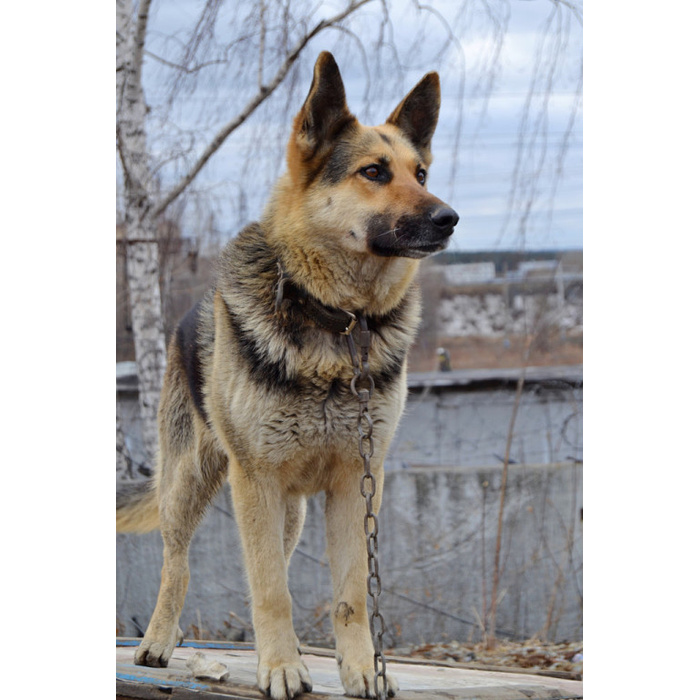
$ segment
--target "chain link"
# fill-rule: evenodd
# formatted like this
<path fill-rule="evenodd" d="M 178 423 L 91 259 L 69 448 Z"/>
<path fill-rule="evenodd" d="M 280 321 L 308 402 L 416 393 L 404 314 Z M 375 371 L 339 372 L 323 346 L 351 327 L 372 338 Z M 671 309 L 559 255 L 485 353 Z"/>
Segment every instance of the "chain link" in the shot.
<path fill-rule="evenodd" d="M 366 504 L 364 523 L 368 561 L 367 593 L 372 599 L 372 611 L 369 620 L 374 647 L 374 684 L 376 697 L 385 700 L 387 696 L 386 664 L 383 652 L 383 636 L 386 630 L 384 619 L 379 610 L 379 596 L 381 592 L 381 578 L 379 572 L 378 545 L 378 519 L 373 510 L 372 500 L 376 493 L 376 477 L 371 473 L 370 459 L 374 453 L 373 423 L 369 411 L 369 402 L 374 390 L 374 381 L 369 372 L 369 358 L 370 336 L 365 315 L 360 315 L 359 320 L 359 339 L 360 351 L 359 356 L 352 334 L 346 333 L 347 341 L 353 365 L 353 376 L 350 386 L 352 394 L 358 399 L 359 411 L 357 420 L 359 452 L 363 462 L 364 472 L 361 478 L 360 490 Z M 382 678 L 381 689 L 379 683 Z"/>

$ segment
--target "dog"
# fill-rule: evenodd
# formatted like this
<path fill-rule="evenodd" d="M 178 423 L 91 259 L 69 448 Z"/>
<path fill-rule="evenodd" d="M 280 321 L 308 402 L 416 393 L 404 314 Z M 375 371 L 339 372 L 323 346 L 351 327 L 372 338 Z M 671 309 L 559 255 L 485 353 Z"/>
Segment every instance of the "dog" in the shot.
<path fill-rule="evenodd" d="M 420 320 L 420 299 L 416 276 L 420 259 L 445 248 L 459 215 L 425 188 L 440 104 L 439 74 L 427 73 L 380 127 L 364 127 L 349 110 L 340 73 L 332 54 L 323 51 L 317 59 L 309 94 L 294 121 L 286 153 L 287 170 L 276 185 L 260 221 L 247 227 L 222 250 L 215 287 L 183 319 L 170 341 L 159 410 L 159 452 L 154 477 L 117 493 L 117 530 L 141 533 L 160 527 L 164 546 L 161 585 L 154 613 L 135 655 L 135 664 L 163 668 L 182 639 L 179 622 L 189 578 L 188 549 L 192 536 L 214 494 L 228 477 L 249 581 L 258 664 L 257 681 L 261 691 L 276 700 L 289 699 L 312 690 L 311 679 L 299 652 L 287 582 L 287 567 L 303 527 L 307 497 L 323 490 L 333 597 L 333 624 L 340 677 L 347 696 L 375 697 L 374 648 L 367 614 L 367 547 L 364 529 L 365 501 L 360 490 L 364 464 L 358 449 L 358 404 L 350 386 L 355 375 L 346 339 L 370 331 L 369 372 L 375 385 L 371 400 L 374 448 L 371 464 L 376 483 L 373 507 L 378 513 L 383 483 L 382 463 L 405 405 L 407 356 Z M 384 692 L 392 697 L 399 686 L 388 674 Z"/>

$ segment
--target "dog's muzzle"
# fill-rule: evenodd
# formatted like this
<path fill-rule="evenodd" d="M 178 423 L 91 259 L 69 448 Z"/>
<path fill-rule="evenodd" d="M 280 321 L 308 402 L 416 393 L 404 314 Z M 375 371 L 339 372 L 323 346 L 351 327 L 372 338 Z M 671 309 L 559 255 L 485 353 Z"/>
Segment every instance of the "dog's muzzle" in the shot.
<path fill-rule="evenodd" d="M 401 216 L 392 226 L 390 218 L 383 215 L 372 217 L 368 226 L 368 244 L 371 251 L 377 255 L 422 258 L 445 248 L 459 219 L 459 215 L 447 205 L 441 203 L 431 207 L 421 214 Z"/>

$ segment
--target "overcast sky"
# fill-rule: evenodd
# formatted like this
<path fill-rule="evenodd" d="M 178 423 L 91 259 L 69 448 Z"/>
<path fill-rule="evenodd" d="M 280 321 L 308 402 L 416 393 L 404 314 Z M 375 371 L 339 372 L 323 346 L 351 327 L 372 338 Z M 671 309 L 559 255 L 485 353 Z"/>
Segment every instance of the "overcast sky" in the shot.
<path fill-rule="evenodd" d="M 306 48 L 299 70 L 292 112 L 299 108 L 310 83 L 312 64 L 319 50 L 330 49 L 336 55 L 346 86 L 349 106 L 364 123 L 382 123 L 402 95 L 428 70 L 438 69 L 441 76 L 443 96 L 440 122 L 433 143 L 434 160 L 428 187 L 457 210 L 461 218 L 450 249 L 582 248 L 582 102 L 577 94 L 582 47 L 582 26 L 564 10 L 558 17 L 568 17 L 557 63 L 551 72 L 547 62 L 556 37 L 552 0 L 488 0 L 498 24 L 508 22 L 497 72 L 485 103 L 485 72 L 482 67 L 493 47 L 493 23 L 480 8 L 458 19 L 454 12 L 462 3 L 436 0 L 433 5 L 449 19 L 462 48 L 453 45 L 439 58 L 436 51 L 446 40 L 445 28 L 430 14 L 416 15 L 412 2 L 392 2 L 390 16 L 399 57 L 406 70 L 402 76 L 372 64 L 372 56 L 363 60 L 354 42 L 334 31 L 321 35 Z M 228 238 L 245 222 L 259 217 L 269 186 L 279 172 L 291 118 L 279 109 L 282 92 L 280 97 L 233 134 L 192 185 L 193 193 L 206 193 L 216 212 L 218 229 Z M 240 77 L 229 84 L 201 82 L 166 121 L 151 121 L 149 137 L 155 149 L 167 153 L 174 140 L 190 139 L 171 127 L 176 118 L 180 129 L 190 122 L 199 124 L 194 149 L 201 148 L 221 124 L 232 117 L 250 97 Z M 168 0 L 154 3 L 146 46 L 154 55 L 175 57 L 177 46 L 169 37 L 182 37 L 196 19 L 201 2 L 194 0 Z M 146 56 L 145 78 L 149 107 L 161 103 L 165 92 L 166 69 L 154 58 Z M 349 24 L 359 37 L 371 37 L 380 18 L 370 7 Z M 542 77 L 527 100 L 544 26 L 549 17 L 552 30 L 539 58 Z M 196 235 L 202 212 L 191 206 L 183 221 L 186 235 Z M 338 2 L 323 2 L 313 17 L 320 19 L 337 11 Z M 264 126 L 264 149 L 250 147 Z M 424 29 L 418 50 L 409 51 L 420 26 Z M 219 31 L 237 21 L 222 14 Z M 165 186 L 174 173 L 166 168 L 161 173 Z M 461 112 L 462 126 L 458 136 L 457 121 Z M 513 178 L 518 163 L 519 179 Z"/>

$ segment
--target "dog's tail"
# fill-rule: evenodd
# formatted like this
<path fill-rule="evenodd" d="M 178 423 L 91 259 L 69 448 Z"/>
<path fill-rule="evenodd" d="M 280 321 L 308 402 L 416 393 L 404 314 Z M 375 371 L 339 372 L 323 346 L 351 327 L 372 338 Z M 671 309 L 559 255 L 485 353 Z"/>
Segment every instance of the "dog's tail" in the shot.
<path fill-rule="evenodd" d="M 116 501 L 116 528 L 118 532 L 130 532 L 143 533 L 159 528 L 159 516 L 157 496 L 154 479 L 148 480 L 126 483 L 118 485 Z"/>

